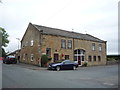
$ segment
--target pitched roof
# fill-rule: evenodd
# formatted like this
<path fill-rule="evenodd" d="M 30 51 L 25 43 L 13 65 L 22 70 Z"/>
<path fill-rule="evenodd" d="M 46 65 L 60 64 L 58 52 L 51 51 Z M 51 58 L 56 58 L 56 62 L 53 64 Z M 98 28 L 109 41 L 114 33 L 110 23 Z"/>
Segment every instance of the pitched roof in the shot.
<path fill-rule="evenodd" d="M 72 32 L 68 31 L 55 28 L 48 27 L 39 25 L 31 24 L 35 27 L 40 31 L 42 31 L 43 34 L 55 35 L 60 36 L 67 37 L 80 39 L 92 41 L 101 42 L 107 42 L 100 39 L 88 34 L 84 34 L 75 32 Z"/>

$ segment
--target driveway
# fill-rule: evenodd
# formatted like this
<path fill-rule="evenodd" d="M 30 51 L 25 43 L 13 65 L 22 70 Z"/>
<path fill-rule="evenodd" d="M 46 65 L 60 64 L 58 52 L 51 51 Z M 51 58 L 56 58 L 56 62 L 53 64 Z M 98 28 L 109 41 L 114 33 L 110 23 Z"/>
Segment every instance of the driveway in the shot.
<path fill-rule="evenodd" d="M 3 64 L 3 68 L 2 75 L 3 75 L 2 86 L 4 88 L 117 88 L 118 86 L 118 66 L 116 65 L 101 66 L 87 67 L 79 67 L 78 70 L 70 70 L 56 71 L 52 71 L 45 69 L 47 68 L 36 67 L 36 69 L 32 69 L 32 66 L 30 66 L 31 68 L 19 65 L 11 64 L 9 65 Z M 35 68 L 34 65 L 33 67 Z"/>

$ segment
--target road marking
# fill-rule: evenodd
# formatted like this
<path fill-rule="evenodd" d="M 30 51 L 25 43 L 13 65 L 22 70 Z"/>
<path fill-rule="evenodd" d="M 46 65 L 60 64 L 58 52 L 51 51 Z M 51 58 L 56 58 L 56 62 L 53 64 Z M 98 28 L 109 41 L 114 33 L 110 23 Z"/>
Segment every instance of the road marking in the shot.
<path fill-rule="evenodd" d="M 108 85 L 113 86 L 115 84 L 109 83 L 104 83 L 104 85 Z"/>

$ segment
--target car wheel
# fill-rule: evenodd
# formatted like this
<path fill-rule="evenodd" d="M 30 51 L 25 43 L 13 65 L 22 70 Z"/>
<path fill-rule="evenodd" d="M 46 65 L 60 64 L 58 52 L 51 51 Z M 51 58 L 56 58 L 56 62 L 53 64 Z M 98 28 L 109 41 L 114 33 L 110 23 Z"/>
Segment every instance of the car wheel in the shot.
<path fill-rule="evenodd" d="M 56 68 L 57 71 L 60 71 L 60 67 L 58 65 Z"/>
<path fill-rule="evenodd" d="M 76 70 L 76 66 L 73 66 L 73 70 Z"/>

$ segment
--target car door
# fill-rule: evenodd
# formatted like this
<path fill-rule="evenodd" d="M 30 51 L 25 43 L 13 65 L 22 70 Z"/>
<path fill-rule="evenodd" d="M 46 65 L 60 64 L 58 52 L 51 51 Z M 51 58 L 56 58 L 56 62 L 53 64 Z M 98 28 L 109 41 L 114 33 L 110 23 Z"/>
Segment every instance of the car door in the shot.
<path fill-rule="evenodd" d="M 70 62 L 68 61 L 67 61 L 63 63 L 62 68 L 63 69 L 71 69 L 72 67 Z"/>

